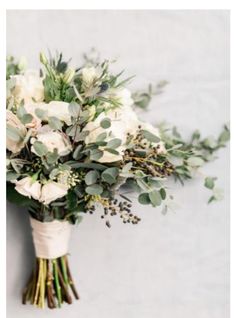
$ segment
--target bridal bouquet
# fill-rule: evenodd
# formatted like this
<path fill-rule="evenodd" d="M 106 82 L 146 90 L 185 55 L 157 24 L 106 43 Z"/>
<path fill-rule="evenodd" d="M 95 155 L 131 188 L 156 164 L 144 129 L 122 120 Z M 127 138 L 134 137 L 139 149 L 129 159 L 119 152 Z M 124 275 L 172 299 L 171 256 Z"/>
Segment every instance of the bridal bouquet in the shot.
<path fill-rule="evenodd" d="M 72 303 L 72 296 L 79 298 L 71 273 L 68 260 L 68 245 L 72 226 L 80 222 L 84 214 L 101 213 L 101 217 L 107 227 L 111 227 L 111 216 L 118 216 L 124 224 L 136 225 L 141 219 L 132 209 L 132 202 L 127 193 L 131 191 L 136 192 L 138 201 L 143 205 L 161 206 L 162 212 L 166 213 L 173 199 L 167 190 L 166 182 L 170 177 L 181 182 L 192 177 L 196 170 L 206 162 L 212 159 L 215 151 L 226 144 L 229 138 L 229 130 L 226 125 L 217 139 L 201 138 L 200 133 L 195 131 L 189 141 L 184 141 L 175 127 L 171 130 L 162 124 L 158 128 L 140 120 L 134 111 L 135 107 L 146 108 L 153 94 L 160 92 L 166 82 L 161 82 L 155 87 L 149 86 L 148 90 L 131 94 L 125 86 L 130 79 L 121 80 L 122 72 L 115 75 L 110 72 L 108 60 L 101 63 L 87 59 L 83 65 L 76 69 L 69 68 L 68 63 L 63 61 L 61 54 L 54 58 L 47 58 L 44 54 L 40 54 L 42 69 L 38 71 L 25 70 L 21 62 L 16 64 L 13 58 L 7 59 L 7 109 L 6 113 L 7 131 L 7 192 L 8 200 L 20 206 L 28 207 L 36 255 L 35 265 L 23 293 L 23 303 L 29 302 L 41 308 L 45 308 L 45 299 L 49 308 L 61 307 L 63 302 Z M 210 202 L 221 198 L 221 192 L 215 185 L 215 177 L 206 177 L 204 181 L 206 187 L 212 191 Z"/>

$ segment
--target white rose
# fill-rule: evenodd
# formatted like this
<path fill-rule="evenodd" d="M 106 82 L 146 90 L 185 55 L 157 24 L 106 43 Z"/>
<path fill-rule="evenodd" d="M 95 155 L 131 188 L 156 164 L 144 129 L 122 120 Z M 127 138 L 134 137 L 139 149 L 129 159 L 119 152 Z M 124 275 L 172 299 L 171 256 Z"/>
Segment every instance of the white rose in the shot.
<path fill-rule="evenodd" d="M 26 103 L 25 108 L 28 112 L 37 117 L 36 113 L 34 112 L 38 109 L 42 110 L 46 112 L 46 118 L 51 117 L 55 117 L 64 122 L 68 125 L 71 125 L 71 116 L 69 110 L 69 103 L 64 102 L 60 101 L 52 101 L 49 103 L 33 103 L 27 104 Z"/>
<path fill-rule="evenodd" d="M 36 140 L 41 142 L 47 147 L 48 151 L 53 152 L 54 149 L 57 149 L 58 153 L 60 156 L 64 156 L 70 153 L 72 149 L 71 142 L 67 139 L 66 135 L 57 131 L 53 131 L 47 124 L 40 129 L 39 130 L 36 136 L 36 137 L 31 139 L 32 145 Z M 34 149 L 34 148 L 33 144 L 31 150 L 32 152 L 37 154 Z"/>
<path fill-rule="evenodd" d="M 13 88 L 11 89 L 11 93 L 14 97 L 16 104 L 18 104 L 23 100 L 25 104 L 26 103 L 33 102 L 33 101 L 40 102 L 44 100 L 44 91 L 43 80 L 39 75 L 37 71 L 28 71 L 21 75 L 15 75 L 11 76 L 9 81 L 12 83 Z"/>
<path fill-rule="evenodd" d="M 84 131 L 90 131 L 89 135 L 86 137 L 85 142 L 87 144 L 95 142 L 98 135 L 106 131 L 109 136 L 106 141 L 116 138 L 121 139 L 121 146 L 116 149 L 119 153 L 118 155 L 112 154 L 106 151 L 105 150 L 102 157 L 97 161 L 102 162 L 112 162 L 121 160 L 123 155 L 124 145 L 126 143 L 127 133 L 135 134 L 138 128 L 139 123 L 140 123 L 135 112 L 134 112 L 130 106 L 125 106 L 125 107 L 113 109 L 105 113 L 101 113 L 93 122 L 90 122 L 84 127 Z M 104 129 L 99 125 L 103 119 L 108 117 L 111 121 L 111 125 L 108 129 Z M 103 151 L 103 146 L 99 148 Z"/>
<path fill-rule="evenodd" d="M 30 198 L 32 197 L 32 198 L 36 200 L 40 200 L 41 192 L 41 185 L 38 181 L 32 180 L 34 179 L 30 177 L 26 177 L 18 181 L 15 181 L 16 187 L 15 185 L 15 190 L 21 194 Z"/>
<path fill-rule="evenodd" d="M 59 198 L 63 197 L 67 194 L 68 188 L 68 186 L 64 184 L 62 184 L 52 181 L 48 181 L 47 183 L 42 186 L 40 201 L 45 204 L 49 204 Z"/>
<path fill-rule="evenodd" d="M 23 141 L 27 131 L 25 127 L 20 121 L 16 115 L 12 112 L 8 110 L 7 109 L 6 118 L 7 126 L 17 129 L 21 136 L 19 136 L 19 140 L 9 138 L 11 137 L 9 136 L 7 136 L 6 142 L 6 146 L 8 150 L 9 150 L 13 153 L 17 153 L 18 152 L 24 147 L 24 143 Z"/>
<path fill-rule="evenodd" d="M 82 72 L 81 70 L 83 84 L 87 87 L 91 86 L 94 81 L 98 76 L 98 75 L 97 71 L 95 67 L 86 67 L 82 69 Z"/>
<path fill-rule="evenodd" d="M 111 89 L 109 92 L 108 96 L 115 99 L 123 106 L 129 106 L 133 105 L 134 101 L 133 101 L 131 92 L 128 89 L 124 88 L 119 88 L 117 89 Z"/>

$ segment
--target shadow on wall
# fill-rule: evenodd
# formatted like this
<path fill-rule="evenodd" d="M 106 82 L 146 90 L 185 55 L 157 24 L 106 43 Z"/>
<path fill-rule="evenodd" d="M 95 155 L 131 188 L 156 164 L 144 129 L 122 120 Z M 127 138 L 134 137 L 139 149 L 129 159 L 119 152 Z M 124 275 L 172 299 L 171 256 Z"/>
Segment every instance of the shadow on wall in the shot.
<path fill-rule="evenodd" d="M 14 297 L 18 303 L 20 298 L 19 298 L 32 270 L 33 266 L 34 256 L 34 249 L 33 245 L 30 225 L 29 220 L 29 216 L 27 210 L 8 203 L 7 206 L 7 265 L 8 287 L 7 293 Z M 9 279 L 11 281 L 9 284 Z"/>

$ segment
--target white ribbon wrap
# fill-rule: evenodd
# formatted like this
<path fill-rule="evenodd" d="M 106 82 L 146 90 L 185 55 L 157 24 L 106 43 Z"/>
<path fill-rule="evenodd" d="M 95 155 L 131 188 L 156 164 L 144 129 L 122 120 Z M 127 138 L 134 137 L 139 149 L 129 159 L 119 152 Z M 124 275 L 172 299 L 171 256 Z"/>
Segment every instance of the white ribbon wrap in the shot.
<path fill-rule="evenodd" d="M 67 221 L 61 221 L 55 220 L 51 222 L 41 222 L 34 219 L 30 217 L 30 223 L 31 223 L 33 239 L 36 255 L 37 257 L 47 259 L 52 259 L 60 257 L 68 253 L 68 247 L 70 236 L 72 225 Z"/>

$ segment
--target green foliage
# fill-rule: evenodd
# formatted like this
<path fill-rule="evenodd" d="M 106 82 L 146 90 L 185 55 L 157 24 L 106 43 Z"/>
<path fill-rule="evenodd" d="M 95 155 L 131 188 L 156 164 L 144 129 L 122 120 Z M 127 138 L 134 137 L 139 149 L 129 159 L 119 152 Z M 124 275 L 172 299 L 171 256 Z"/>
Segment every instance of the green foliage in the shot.
<path fill-rule="evenodd" d="M 85 182 L 87 185 L 91 185 L 95 183 L 96 183 L 97 179 L 99 178 L 99 174 L 98 171 L 94 170 L 91 171 L 90 171 L 86 174 L 85 178 Z"/>
<path fill-rule="evenodd" d="M 119 169 L 115 167 L 111 167 L 113 168 L 108 168 L 102 172 L 101 176 L 103 181 L 111 185 L 112 183 L 113 185 L 116 181 L 116 179 L 119 173 Z"/>
<path fill-rule="evenodd" d="M 110 128 L 111 124 L 111 120 L 108 118 L 104 118 L 100 123 L 100 124 L 103 129 L 107 129 Z"/>

